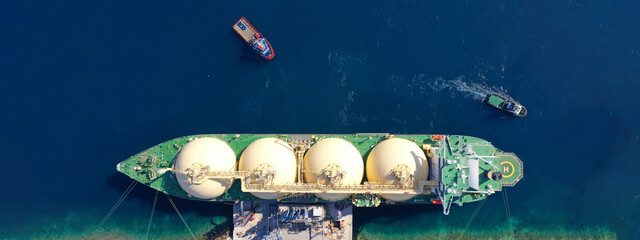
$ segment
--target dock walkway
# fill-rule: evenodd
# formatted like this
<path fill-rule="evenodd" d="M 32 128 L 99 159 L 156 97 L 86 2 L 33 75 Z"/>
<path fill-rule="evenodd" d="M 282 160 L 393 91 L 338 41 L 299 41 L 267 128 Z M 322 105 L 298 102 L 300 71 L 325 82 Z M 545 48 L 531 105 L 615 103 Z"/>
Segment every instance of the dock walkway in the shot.
<path fill-rule="evenodd" d="M 335 240 L 342 239 L 347 240 L 352 238 L 353 218 L 352 204 L 329 202 L 322 204 L 284 204 L 273 201 L 237 202 L 234 206 L 233 221 L 234 221 L 233 236 L 234 240 L 264 239 L 283 240 L 310 240 L 331 239 Z"/>

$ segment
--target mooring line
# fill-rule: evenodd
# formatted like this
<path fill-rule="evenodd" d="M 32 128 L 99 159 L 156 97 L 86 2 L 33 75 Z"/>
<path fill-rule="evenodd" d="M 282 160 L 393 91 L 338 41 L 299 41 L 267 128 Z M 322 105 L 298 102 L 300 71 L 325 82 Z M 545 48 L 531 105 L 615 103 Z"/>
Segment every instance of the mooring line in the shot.
<path fill-rule="evenodd" d="M 507 216 L 507 221 L 509 228 L 509 229 L 513 235 L 513 227 L 511 221 L 511 215 L 509 203 L 508 196 L 506 191 L 507 190 L 503 188 L 502 191 L 503 199 Z"/>
<path fill-rule="evenodd" d="M 137 184 L 137 181 L 133 180 L 132 182 L 118 200 L 110 210 L 107 214 L 102 220 L 98 226 L 98 228 L 101 228 L 115 211 L 121 204 L 124 200 Z"/>
<path fill-rule="evenodd" d="M 479 211 L 483 205 L 486 199 L 487 198 L 484 198 L 477 207 L 476 209 L 470 218 L 461 234 L 458 239 L 461 239 L 463 235 L 471 224 L 476 216 L 479 212 Z"/>
<path fill-rule="evenodd" d="M 145 237 L 145 239 L 148 239 L 149 234 L 152 221 L 154 213 L 156 206 L 158 196 L 158 192 L 160 192 L 156 190 L 153 204 L 152 209 L 151 215 L 149 221 L 147 231 Z"/>
<path fill-rule="evenodd" d="M 191 230 L 183 217 L 177 207 L 173 201 L 170 197 L 170 196 L 165 193 L 165 195 L 168 199 L 175 210 L 185 226 L 188 230 L 194 240 L 196 240 L 196 238 L 192 231 Z"/>
<path fill-rule="evenodd" d="M 134 180 L 131 185 L 127 189 L 116 203 L 112 208 L 105 218 L 103 218 L 103 221 L 99 224 L 99 228 L 103 226 L 106 222 L 113 214 L 118 207 L 123 203 L 126 198 L 134 188 L 137 184 L 138 183 Z"/>

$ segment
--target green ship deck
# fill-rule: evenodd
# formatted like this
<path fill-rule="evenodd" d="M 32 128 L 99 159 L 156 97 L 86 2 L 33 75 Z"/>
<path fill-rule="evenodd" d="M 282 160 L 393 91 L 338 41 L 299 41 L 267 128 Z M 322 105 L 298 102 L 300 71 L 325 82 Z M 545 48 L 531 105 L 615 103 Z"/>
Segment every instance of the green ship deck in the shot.
<path fill-rule="evenodd" d="M 461 206 L 465 203 L 479 201 L 507 186 L 514 186 L 523 176 L 522 162 L 514 154 L 501 151 L 483 139 L 468 136 L 450 135 L 400 135 L 378 134 L 240 134 L 209 134 L 180 137 L 161 143 L 143 151 L 117 164 L 117 170 L 135 180 L 164 193 L 186 199 L 202 200 L 188 195 L 178 184 L 175 173 L 171 171 L 177 154 L 187 142 L 201 137 L 216 138 L 226 142 L 234 152 L 238 161 L 244 149 L 253 142 L 259 139 L 269 137 L 283 139 L 293 146 L 302 145 L 310 146 L 320 140 L 327 138 L 342 138 L 355 146 L 366 163 L 367 156 L 378 143 L 390 138 L 402 138 L 413 142 L 424 150 L 428 157 L 429 171 L 427 180 L 413 186 L 380 185 L 368 183 L 365 178 L 362 184 L 355 186 L 333 186 L 313 184 L 305 184 L 269 186 L 256 186 L 242 179 L 249 174 L 241 171 L 219 172 L 210 173 L 219 178 L 226 178 L 233 182 L 231 188 L 220 196 L 205 201 L 235 202 L 240 201 L 262 201 L 249 192 L 277 192 L 286 194 L 276 200 L 280 202 L 305 203 L 328 202 L 317 197 L 312 193 L 349 193 L 350 197 L 340 201 L 349 202 L 358 207 L 373 207 L 382 204 L 442 204 L 445 215 L 449 213 L 450 206 L 454 203 Z M 406 201 L 396 202 L 384 199 L 380 195 L 386 193 L 401 193 L 418 195 Z M 487 176 L 487 172 L 500 172 L 503 177 L 497 180 L 492 180 Z"/>
<path fill-rule="evenodd" d="M 497 94 L 489 94 L 485 99 L 485 103 L 494 108 L 510 115 L 518 117 L 523 117 L 527 115 L 527 110 L 525 107 L 513 100 Z"/>
<path fill-rule="evenodd" d="M 504 102 L 504 99 L 499 97 L 496 95 L 490 95 L 488 99 L 487 100 L 488 104 L 498 107 L 499 106 Z"/>

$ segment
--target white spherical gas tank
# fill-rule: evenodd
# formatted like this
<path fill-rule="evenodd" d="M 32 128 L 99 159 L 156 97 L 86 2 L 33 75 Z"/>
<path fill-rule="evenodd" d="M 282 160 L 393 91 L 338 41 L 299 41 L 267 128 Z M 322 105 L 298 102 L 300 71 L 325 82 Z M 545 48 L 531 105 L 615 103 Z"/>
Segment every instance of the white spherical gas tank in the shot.
<path fill-rule="evenodd" d="M 304 178 L 306 183 L 318 183 L 328 185 L 356 185 L 361 184 L 364 173 L 364 165 L 362 157 L 357 149 L 348 141 L 338 138 L 327 138 L 319 141 L 312 146 L 307 152 L 304 158 Z M 316 195 L 324 200 L 333 201 L 341 200 L 352 194 L 332 193 L 320 193 Z"/>
<path fill-rule="evenodd" d="M 240 158 L 239 163 L 239 170 L 251 172 L 250 180 L 252 183 L 259 182 L 264 182 L 268 184 L 279 185 L 294 184 L 296 176 L 296 160 L 291 146 L 286 142 L 280 139 L 274 138 L 263 138 L 253 142 L 245 149 Z M 266 199 L 275 199 L 284 194 L 261 192 L 262 193 L 251 193 L 259 198 Z"/>
<path fill-rule="evenodd" d="M 398 138 L 392 138 L 383 141 L 376 145 L 369 154 L 366 165 L 366 170 L 368 181 L 387 185 L 398 184 L 403 184 L 402 180 L 409 181 L 412 186 L 417 186 L 418 181 L 426 181 L 428 177 L 429 167 L 424 151 L 415 143 L 406 139 Z M 383 198 L 395 201 L 405 201 L 411 199 L 416 194 L 381 194 Z"/>
<path fill-rule="evenodd" d="M 174 168 L 178 170 L 183 171 L 199 167 L 208 167 L 210 171 L 235 171 L 236 156 L 230 147 L 225 142 L 215 138 L 198 138 L 184 145 L 176 157 Z M 231 181 L 222 179 L 205 179 L 202 183 L 192 182 L 183 174 L 176 174 L 177 180 L 182 189 L 190 195 L 197 198 L 204 199 L 211 199 L 220 196 L 229 189 L 232 183 Z"/>

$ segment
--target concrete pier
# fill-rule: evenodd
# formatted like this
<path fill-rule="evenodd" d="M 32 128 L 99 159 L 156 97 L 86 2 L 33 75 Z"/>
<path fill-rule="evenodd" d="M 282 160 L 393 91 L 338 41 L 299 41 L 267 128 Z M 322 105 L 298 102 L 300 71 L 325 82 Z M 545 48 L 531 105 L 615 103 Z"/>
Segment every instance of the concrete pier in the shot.
<path fill-rule="evenodd" d="M 234 222 L 233 235 L 233 239 L 243 240 L 256 239 L 290 240 L 321 239 L 352 239 L 353 217 L 352 205 L 350 203 L 338 202 L 317 203 L 317 204 L 280 203 L 273 201 L 258 201 L 248 202 L 239 202 L 234 205 L 233 222 Z"/>

